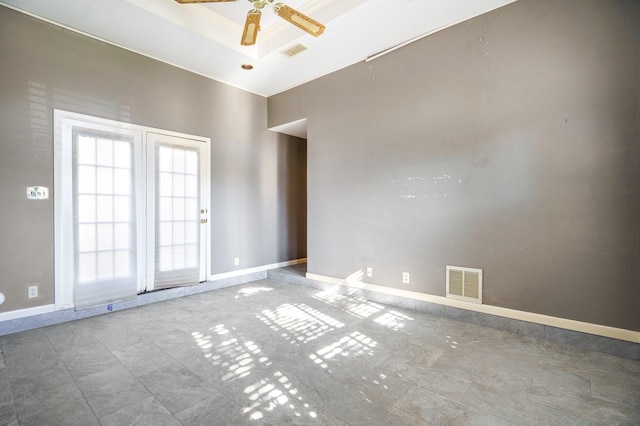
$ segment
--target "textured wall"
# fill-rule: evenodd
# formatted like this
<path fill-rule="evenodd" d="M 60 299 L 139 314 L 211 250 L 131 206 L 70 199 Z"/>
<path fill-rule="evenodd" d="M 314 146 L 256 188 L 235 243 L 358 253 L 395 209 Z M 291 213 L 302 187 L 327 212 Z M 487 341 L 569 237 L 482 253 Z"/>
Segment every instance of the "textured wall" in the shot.
<path fill-rule="evenodd" d="M 0 312 L 53 303 L 53 108 L 59 109 L 208 137 L 212 138 L 211 157 L 212 186 L 211 190 L 212 274 L 234 270 L 233 257 L 241 258 L 241 269 L 304 257 L 306 253 L 305 236 L 305 167 L 306 147 L 302 141 L 267 131 L 267 100 L 263 98 L 34 19 L 0 6 L 0 225 L 0 291 L 8 297 Z M 49 186 L 52 198 L 45 201 L 27 201 L 25 187 L 33 185 Z M 41 297 L 27 300 L 28 283 L 39 283 Z"/>
<path fill-rule="evenodd" d="M 640 1 L 522 0 L 438 33 L 374 61 L 353 66 L 269 98 L 269 126 L 308 117 L 308 272 L 343 278 L 370 265 L 375 275 L 366 282 L 444 296 L 446 264 L 484 269 L 484 303 L 499 306 L 640 331 L 640 60 Z M 402 284 L 402 271 L 411 272 L 411 284 Z"/>

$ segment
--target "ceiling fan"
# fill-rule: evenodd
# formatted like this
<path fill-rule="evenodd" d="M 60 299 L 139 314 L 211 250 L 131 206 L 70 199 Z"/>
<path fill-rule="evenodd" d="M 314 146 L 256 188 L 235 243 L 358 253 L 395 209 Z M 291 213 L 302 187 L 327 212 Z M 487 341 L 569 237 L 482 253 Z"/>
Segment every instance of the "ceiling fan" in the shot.
<path fill-rule="evenodd" d="M 315 37 L 320 35 L 325 31 L 325 26 L 309 17 L 290 7 L 282 3 L 278 2 L 274 4 L 274 0 L 247 0 L 252 4 L 253 8 L 248 13 L 245 23 L 241 41 L 241 45 L 247 46 L 255 44 L 260 27 L 261 11 L 266 5 L 271 5 L 275 13 L 282 18 Z M 238 0 L 176 0 L 180 4 L 196 3 L 221 2 L 230 2 Z"/>

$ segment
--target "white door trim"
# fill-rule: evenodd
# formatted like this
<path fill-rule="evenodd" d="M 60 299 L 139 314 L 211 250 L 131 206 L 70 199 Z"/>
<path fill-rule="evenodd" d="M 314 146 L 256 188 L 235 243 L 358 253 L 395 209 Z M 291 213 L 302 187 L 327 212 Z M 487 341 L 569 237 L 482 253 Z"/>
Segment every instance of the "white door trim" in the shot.
<path fill-rule="evenodd" d="M 211 138 L 197 136 L 139 125 L 54 109 L 54 292 L 54 302 L 55 310 L 74 308 L 74 285 L 73 268 L 69 268 L 69 256 L 73 256 L 73 239 L 65 237 L 65 219 L 74 216 L 70 210 L 73 195 L 64 189 L 71 187 L 72 168 L 65 166 L 65 159 L 71 158 L 71 133 L 74 127 L 81 127 L 87 129 L 116 131 L 132 136 L 140 141 L 139 147 L 146 147 L 148 133 L 158 134 L 193 140 L 204 143 L 201 162 L 203 175 L 201 193 L 201 203 L 206 210 L 210 212 L 210 152 Z M 201 253 L 201 259 L 204 259 L 205 277 L 208 277 L 211 266 L 211 238 L 208 220 L 205 232 L 206 240 L 205 253 Z M 146 237 L 138 239 L 138 266 L 140 271 L 146 271 Z M 136 152 L 136 166 L 139 173 L 146 177 L 144 148 L 140 148 L 141 152 Z M 138 292 L 143 291 L 146 287 L 146 277 L 142 273 L 138 281 Z M 143 191 L 143 180 L 139 180 L 137 190 Z M 145 224 L 144 210 L 143 208 L 139 218 Z M 145 226 L 142 232 L 146 232 Z"/>

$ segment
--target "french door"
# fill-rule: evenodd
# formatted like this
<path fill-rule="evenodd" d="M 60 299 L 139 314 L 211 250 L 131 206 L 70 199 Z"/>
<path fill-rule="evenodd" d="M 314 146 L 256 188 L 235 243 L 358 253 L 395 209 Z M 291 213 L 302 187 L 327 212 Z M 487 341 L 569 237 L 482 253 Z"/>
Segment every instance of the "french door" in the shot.
<path fill-rule="evenodd" d="M 126 299 L 144 291 L 198 283 L 206 280 L 208 243 L 208 174 L 209 139 L 179 134 L 55 110 L 55 133 L 56 165 L 54 169 L 56 226 L 55 249 L 56 309 L 89 307 Z"/>
<path fill-rule="evenodd" d="M 206 281 L 206 269 L 202 260 L 206 258 L 206 235 L 201 231 L 206 229 L 208 211 L 202 202 L 206 195 L 203 190 L 207 187 L 202 181 L 202 171 L 206 157 L 202 155 L 203 142 L 180 137 L 148 132 L 147 191 L 147 212 L 153 212 L 154 219 L 147 221 L 148 248 L 152 250 L 147 266 L 147 277 L 153 277 L 147 288 L 158 289 L 184 284 Z"/>

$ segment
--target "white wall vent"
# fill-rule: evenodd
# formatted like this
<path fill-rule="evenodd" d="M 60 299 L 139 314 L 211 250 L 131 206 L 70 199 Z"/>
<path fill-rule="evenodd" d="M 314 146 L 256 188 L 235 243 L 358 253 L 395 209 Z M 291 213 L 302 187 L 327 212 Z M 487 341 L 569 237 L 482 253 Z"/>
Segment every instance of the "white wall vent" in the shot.
<path fill-rule="evenodd" d="M 307 49 L 307 47 L 301 44 L 297 44 L 281 52 L 284 56 L 292 57 L 302 52 Z"/>
<path fill-rule="evenodd" d="M 446 297 L 476 303 L 482 303 L 482 270 L 479 269 L 446 265 Z"/>

